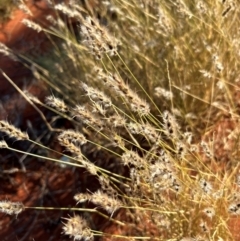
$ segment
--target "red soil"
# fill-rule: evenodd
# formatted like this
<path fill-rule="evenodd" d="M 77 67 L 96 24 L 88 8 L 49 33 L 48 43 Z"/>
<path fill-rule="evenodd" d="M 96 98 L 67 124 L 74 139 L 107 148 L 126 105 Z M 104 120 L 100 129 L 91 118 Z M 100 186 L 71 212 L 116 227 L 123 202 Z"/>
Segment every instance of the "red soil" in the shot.
<path fill-rule="evenodd" d="M 12 14 L 10 20 L 5 23 L 2 23 L 0 29 L 0 42 L 4 43 L 16 53 L 33 54 L 44 54 L 49 47 L 49 43 L 46 36 L 42 33 L 37 35 L 35 31 L 25 26 L 21 21 L 25 18 L 36 20 L 39 22 L 43 21 L 46 16 L 51 13 L 52 10 L 49 9 L 45 1 L 39 1 L 28 5 L 34 17 L 29 17 L 20 10 L 15 10 Z M 13 61 L 6 57 L 0 56 L 0 64 L 1 68 L 9 77 L 13 79 L 15 83 L 21 87 L 26 83 L 25 76 L 31 76 L 31 71 L 24 67 L 22 63 Z M 9 94 L 15 91 L 4 77 L 0 75 L 1 95 Z"/>

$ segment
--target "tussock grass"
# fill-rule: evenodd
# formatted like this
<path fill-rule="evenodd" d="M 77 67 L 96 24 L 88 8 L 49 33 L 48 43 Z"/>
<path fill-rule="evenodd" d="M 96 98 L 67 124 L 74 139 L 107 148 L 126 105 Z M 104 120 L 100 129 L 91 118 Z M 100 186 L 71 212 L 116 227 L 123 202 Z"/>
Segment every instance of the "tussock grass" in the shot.
<path fill-rule="evenodd" d="M 235 165 L 237 156 L 231 156 L 227 168 L 216 172 L 216 168 L 219 164 L 216 155 L 214 135 L 207 139 L 202 137 L 220 118 L 225 117 L 235 121 L 239 119 L 238 100 L 235 95 L 239 88 L 239 10 L 235 1 L 156 1 L 116 0 L 114 1 L 103 1 L 98 11 L 103 15 L 99 20 L 88 5 L 87 10 L 75 3 L 52 5 L 59 13 L 58 18 L 47 17 L 51 24 L 49 28 L 42 27 L 28 21 L 24 21 L 28 26 L 61 40 L 61 44 L 56 44 L 54 61 L 52 68 L 40 67 L 41 60 L 30 60 L 30 56 L 22 56 L 34 66 L 34 75 L 48 83 L 55 92 L 56 97 L 51 96 L 46 98 L 46 104 L 25 93 L 30 102 L 49 108 L 58 115 L 71 121 L 77 130 L 57 130 L 59 143 L 70 153 L 68 165 L 85 168 L 90 174 L 96 176 L 102 187 L 94 193 L 77 193 L 74 197 L 77 205 L 87 202 L 94 204 L 97 209 L 71 208 L 80 212 L 93 212 L 110 219 L 114 225 L 121 227 L 122 232 L 118 235 L 91 229 L 87 221 L 78 215 L 65 218 L 63 232 L 76 240 L 92 240 L 99 235 L 104 240 L 234 240 L 228 226 L 228 220 L 235 215 L 239 215 L 239 165 Z M 115 169 L 99 164 L 88 158 L 88 150 L 105 153 L 114 160 Z M 15 128 L 3 121 L 2 131 L 17 139 Z M 15 207 L 19 205 L 9 208 L 14 203 L 3 201 L 0 210 L 12 214 Z M 230 137 L 237 149 L 238 143 L 238 128 L 236 124 L 236 135 Z M 10 50 L 2 47 L 4 53 L 17 58 Z M 0 147 L 16 151 L 12 148 L 2 141 Z M 41 148 L 48 148 L 28 138 L 28 140 Z M 48 161 L 65 162 L 49 158 Z M 62 13 L 68 21 L 61 20 Z M 58 61 L 54 63 L 57 55 Z"/>
<path fill-rule="evenodd" d="M 10 16 L 11 12 L 14 7 L 14 2 L 10 0 L 0 0 L 0 21 L 3 22 L 7 20 Z"/>

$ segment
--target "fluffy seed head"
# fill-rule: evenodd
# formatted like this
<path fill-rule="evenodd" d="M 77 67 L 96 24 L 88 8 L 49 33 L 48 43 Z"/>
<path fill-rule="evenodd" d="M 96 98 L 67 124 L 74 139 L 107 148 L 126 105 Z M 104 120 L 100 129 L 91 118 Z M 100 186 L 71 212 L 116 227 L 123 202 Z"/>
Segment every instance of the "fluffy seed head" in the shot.
<path fill-rule="evenodd" d="M 88 16 L 83 22 L 81 26 L 80 25 L 81 34 L 84 40 L 84 44 L 89 48 L 91 52 L 97 59 L 101 59 L 102 55 L 105 54 L 110 54 L 110 56 L 116 54 L 117 50 L 118 42 L 114 37 L 110 35 L 106 28 L 102 27 L 97 20 L 92 18 L 93 17 Z"/>
<path fill-rule="evenodd" d="M 125 146 L 125 143 L 122 137 L 117 134 L 114 132 L 113 133 L 111 137 L 112 143 L 113 146 L 122 148 L 123 150 Z"/>
<path fill-rule="evenodd" d="M 117 115 L 116 114 L 111 116 L 107 119 L 108 124 L 114 127 L 122 127 L 126 126 L 126 121 L 123 116 Z"/>
<path fill-rule="evenodd" d="M 26 4 L 22 3 L 18 5 L 19 9 L 20 9 L 25 13 L 31 16 L 33 16 L 33 15 L 30 9 L 28 8 Z"/>
<path fill-rule="evenodd" d="M 31 28 L 39 33 L 40 32 L 43 30 L 41 26 L 38 24 L 28 19 L 23 19 L 22 22 L 23 24 L 30 28 Z"/>
<path fill-rule="evenodd" d="M 14 55 L 11 49 L 10 49 L 4 44 L 0 42 L 0 53 L 3 54 L 3 55 L 8 57 L 15 61 L 19 61 L 18 60 L 17 56 Z"/>
<path fill-rule="evenodd" d="M 102 92 L 95 88 L 91 87 L 84 83 L 82 83 L 82 86 L 85 91 L 87 96 L 93 101 L 98 104 L 99 104 L 105 108 L 105 109 L 110 107 L 112 104 L 111 100 Z"/>
<path fill-rule="evenodd" d="M 70 141 L 68 139 L 60 138 L 58 136 L 59 143 L 63 146 L 67 148 L 67 150 L 76 155 L 81 155 L 81 151 L 79 147 L 78 147 Z"/>
<path fill-rule="evenodd" d="M 172 114 L 167 111 L 164 111 L 163 116 L 163 125 L 164 123 L 163 127 L 166 134 L 171 137 L 175 139 L 178 139 L 179 135 L 179 129 L 180 129 L 178 124 L 175 118 Z"/>
<path fill-rule="evenodd" d="M 4 132 L 5 133 L 10 137 L 12 137 L 18 140 L 27 140 L 29 139 L 28 134 L 23 132 L 17 128 L 10 124 L 6 121 L 0 121 L 0 131 Z"/>
<path fill-rule="evenodd" d="M 142 131 L 142 135 L 148 140 L 152 143 L 156 143 L 157 142 L 159 138 L 159 134 L 155 128 L 151 125 L 147 123 L 142 123 L 141 125 L 143 130 Z"/>
<path fill-rule="evenodd" d="M 106 109 L 102 108 L 104 107 L 98 103 L 94 102 L 96 103 L 93 103 L 92 108 L 92 113 L 96 113 L 100 115 L 100 116 L 104 116 L 105 118 L 106 114 L 106 111 L 107 113 Z"/>
<path fill-rule="evenodd" d="M 60 139 L 66 139 L 73 143 L 73 144 L 78 145 L 82 145 L 86 143 L 87 141 L 84 135 L 83 134 L 78 132 L 74 130 L 66 130 L 62 132 L 58 137 Z"/>
<path fill-rule="evenodd" d="M 142 167 L 146 164 L 146 160 L 145 162 L 136 152 L 132 151 L 126 151 L 122 156 L 122 158 L 121 158 L 124 165 L 129 165 L 131 164 L 137 167 Z"/>
<path fill-rule="evenodd" d="M 85 202 L 90 199 L 91 195 L 87 193 L 79 193 L 75 195 L 74 194 L 74 198 L 77 202 L 78 203 L 76 204 Z"/>
<path fill-rule="evenodd" d="M 101 79 L 108 88 L 113 89 L 116 94 L 125 100 L 126 104 L 128 104 L 133 112 L 137 112 L 140 116 L 147 115 L 150 113 L 150 107 L 148 103 L 140 98 L 138 94 L 133 91 L 124 81 L 121 77 L 120 75 L 113 73 L 115 74 L 105 74 L 102 69 L 97 68 L 96 71 L 98 75 L 98 78 Z"/>
<path fill-rule="evenodd" d="M 138 114 L 142 116 L 147 115 L 150 113 L 150 107 L 148 103 L 140 98 L 137 94 L 130 89 L 129 90 L 129 91 L 127 95 L 126 95 L 128 102 L 129 103 L 131 108 L 133 112 L 137 112 Z"/>
<path fill-rule="evenodd" d="M 235 214 L 238 215 L 240 214 L 240 202 L 234 202 L 230 204 L 228 208 L 229 213 Z"/>
<path fill-rule="evenodd" d="M 202 178 L 199 183 L 201 188 L 203 191 L 204 192 L 207 194 L 213 193 L 212 192 L 213 188 L 212 185 L 203 178 Z"/>
<path fill-rule="evenodd" d="M 4 201 L 0 201 L 0 212 L 1 212 L 11 215 L 17 215 L 23 211 L 24 209 L 24 207 L 22 203 L 18 202 L 14 202 L 3 200 Z"/>
<path fill-rule="evenodd" d="M 101 186 L 101 190 L 103 190 L 108 196 L 113 197 L 117 196 L 117 192 L 116 189 L 115 189 L 111 186 L 109 178 L 107 178 L 102 175 L 101 174 L 98 178 L 99 182 Z"/>
<path fill-rule="evenodd" d="M 46 104 L 60 111 L 61 112 L 67 112 L 68 110 L 68 108 L 64 102 L 65 101 L 63 101 L 60 99 L 53 96 L 48 96 L 46 99 Z"/>
<path fill-rule="evenodd" d="M 116 210 L 120 208 L 121 204 L 119 200 L 112 198 L 101 191 L 99 189 L 98 191 L 92 194 L 91 198 L 91 202 L 93 202 L 95 204 L 100 206 L 104 209 L 110 214 L 114 213 Z"/>
<path fill-rule="evenodd" d="M 80 159 L 81 161 L 81 163 L 88 172 L 93 175 L 97 175 L 97 173 L 98 169 L 96 165 L 87 160 L 85 160 L 82 158 Z M 79 159 L 78 157 L 76 158 Z"/>
<path fill-rule="evenodd" d="M 77 105 L 73 111 L 73 116 L 77 118 L 80 121 L 89 126 L 93 126 L 94 128 L 101 129 L 104 125 L 100 119 L 94 115 L 84 106 Z"/>
<path fill-rule="evenodd" d="M 202 232 L 207 233 L 205 232 L 209 232 L 209 228 L 206 222 L 204 221 L 203 220 L 200 224 L 200 229 L 201 227 Z"/>
<path fill-rule="evenodd" d="M 179 141 L 177 142 L 176 143 L 176 153 L 179 158 L 182 159 L 184 158 L 186 153 L 187 153 L 187 146 L 185 145 L 186 144 L 180 141 Z"/>
<path fill-rule="evenodd" d="M 160 87 L 156 87 L 155 90 L 155 95 L 158 97 L 163 97 L 167 99 L 167 100 L 171 100 L 173 98 L 173 94 L 172 92 L 167 90 Z"/>
<path fill-rule="evenodd" d="M 148 140 L 152 143 L 157 143 L 158 140 L 160 135 L 155 128 L 151 125 L 147 123 L 137 123 L 131 122 L 127 124 L 127 127 L 131 134 L 140 134 L 142 135 Z"/>
<path fill-rule="evenodd" d="M 80 17 L 81 19 L 81 15 L 77 10 L 69 8 L 69 6 L 67 6 L 67 5 L 63 3 L 58 3 L 60 4 L 56 4 L 54 8 L 57 10 L 61 11 L 63 13 L 72 18 L 76 17 Z"/>
<path fill-rule="evenodd" d="M 130 122 L 127 126 L 127 127 L 131 134 L 141 134 L 143 131 L 142 125 L 138 123 Z"/>
<path fill-rule="evenodd" d="M 203 211 L 209 218 L 213 218 L 214 215 L 215 217 L 215 212 L 214 208 L 208 207 L 209 208 L 205 208 Z"/>
<path fill-rule="evenodd" d="M 122 97 L 123 97 L 130 106 L 132 111 L 135 112 L 136 112 L 143 116 L 144 115 L 148 115 L 150 112 L 150 107 L 148 103 L 140 98 L 138 94 L 136 93 L 125 83 L 121 77 L 115 74 L 111 76 L 113 81 L 112 80 L 113 89 Z"/>
<path fill-rule="evenodd" d="M 73 216 L 75 217 L 66 218 L 64 219 L 68 221 L 65 224 L 64 222 L 63 232 L 76 240 L 79 240 L 90 241 L 94 240 L 93 235 L 89 227 L 88 226 L 87 221 L 81 217 L 77 215 Z"/>
<path fill-rule="evenodd" d="M 206 141 L 201 141 L 200 145 L 201 145 L 203 151 L 206 156 L 206 157 L 211 158 L 213 157 L 213 154 L 208 144 L 209 143 L 204 142 Z"/>

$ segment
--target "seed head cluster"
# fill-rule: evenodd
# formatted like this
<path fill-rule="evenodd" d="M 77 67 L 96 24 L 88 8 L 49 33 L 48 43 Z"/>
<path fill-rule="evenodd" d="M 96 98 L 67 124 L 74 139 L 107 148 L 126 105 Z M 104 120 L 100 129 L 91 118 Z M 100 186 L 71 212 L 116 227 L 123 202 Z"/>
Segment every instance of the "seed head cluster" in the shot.
<path fill-rule="evenodd" d="M 132 90 L 123 80 L 119 75 L 115 74 L 106 74 L 102 69 L 98 68 L 94 69 L 97 73 L 99 79 L 109 88 L 113 90 L 120 97 L 126 100 L 126 104 L 130 105 L 131 110 L 140 114 L 141 115 L 146 115 L 150 113 L 150 107 L 148 103 L 140 98 L 137 94 L 137 93 Z"/>
<path fill-rule="evenodd" d="M 63 219 L 68 220 L 64 224 L 63 230 L 64 234 L 68 235 L 74 239 L 72 240 L 77 240 L 90 241 L 94 240 L 94 238 L 90 228 L 88 226 L 87 221 L 80 216 L 79 215 L 75 215 L 75 216 L 69 218 L 65 218 Z"/>
<path fill-rule="evenodd" d="M 104 123 L 96 116 L 90 112 L 88 108 L 85 106 L 77 105 L 73 110 L 72 112 L 73 116 L 77 118 L 77 120 L 78 120 L 83 123 L 91 127 L 98 129 L 102 129 L 104 125 Z"/>
<path fill-rule="evenodd" d="M 117 50 L 118 42 L 114 37 L 110 35 L 108 31 L 102 26 L 100 24 L 97 20 L 89 16 L 83 21 L 83 22 L 80 26 L 80 31 L 82 36 L 84 40 L 84 44 L 89 48 L 91 53 L 98 59 L 101 59 L 104 54 L 108 54 L 111 56 L 116 54 Z"/>
<path fill-rule="evenodd" d="M 99 206 L 105 210 L 110 214 L 112 214 L 121 207 L 121 202 L 119 200 L 112 198 L 101 191 L 96 191 L 98 192 L 93 193 L 91 197 L 91 201 L 95 204 Z"/>
<path fill-rule="evenodd" d="M 112 103 L 109 97 L 107 96 L 102 92 L 94 88 L 88 86 L 87 84 L 83 83 L 82 82 L 82 86 L 84 90 L 86 93 L 86 95 L 96 103 L 102 106 L 103 106 L 104 109 L 111 107 Z"/>

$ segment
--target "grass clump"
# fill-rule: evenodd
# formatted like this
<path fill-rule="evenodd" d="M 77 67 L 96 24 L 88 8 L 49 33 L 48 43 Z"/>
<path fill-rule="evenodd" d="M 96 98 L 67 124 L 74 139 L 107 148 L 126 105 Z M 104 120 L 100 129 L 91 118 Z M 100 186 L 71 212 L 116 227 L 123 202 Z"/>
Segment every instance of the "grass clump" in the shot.
<path fill-rule="evenodd" d="M 11 0 L 1 0 L 0 3 L 0 21 L 3 22 L 9 18 L 12 10 L 14 6 L 14 2 Z"/>
<path fill-rule="evenodd" d="M 49 37 L 54 36 L 61 40 L 61 44 L 56 45 L 55 53 L 59 58 L 54 70 L 40 68 L 41 59 L 34 62 L 23 56 L 27 60 L 35 67 L 34 71 L 41 80 L 45 80 L 55 91 L 56 97 L 51 96 L 46 98 L 46 104 L 27 94 L 24 94 L 32 104 L 44 106 L 72 123 L 76 130 L 55 130 L 59 141 L 69 154 L 62 154 L 69 159 L 69 163 L 43 156 L 44 159 L 85 169 L 99 181 L 99 189 L 94 192 L 77 192 L 73 198 L 80 207 L 71 207 L 73 211 L 99 215 L 109 220 L 121 230 L 118 234 L 112 234 L 91 228 L 86 220 L 77 215 L 66 219 L 64 233 L 76 240 L 91 240 L 98 237 L 106 240 L 235 240 L 227 225 L 232 216 L 239 214 L 239 200 L 238 165 L 235 166 L 237 155 L 227 155 L 228 166 L 216 172 L 216 168 L 219 164 L 215 143 L 222 140 L 214 140 L 214 136 L 204 135 L 217 120 L 224 117 L 235 120 L 239 117 L 237 101 L 235 93 L 238 88 L 239 74 L 235 71 L 239 68 L 238 35 L 239 11 L 233 1 L 135 1 L 104 1 L 96 11 L 106 15 L 100 18 L 87 6 L 88 11 L 75 3 L 53 5 L 60 15 L 55 19 L 48 17 L 51 24 L 49 28 L 40 27 Z M 96 161 L 90 151 L 96 153 L 102 153 L 112 160 L 111 165 L 105 165 L 104 160 Z M 50 150 L 42 144 L 28 138 L 24 138 L 36 146 Z M 9 129 L 4 131 L 4 124 L 1 130 L 13 137 L 8 131 L 16 129 L 9 124 L 2 121 Z M 1 148 L 19 151 L 2 142 Z M 236 148 L 238 144 L 238 137 L 231 137 Z M 95 208 L 85 208 L 85 203 L 91 203 Z M 65 22 L 60 17 L 61 12 L 69 20 Z M 27 22 L 28 27 L 36 26 Z M 48 206 L 41 209 L 47 210 Z"/>

